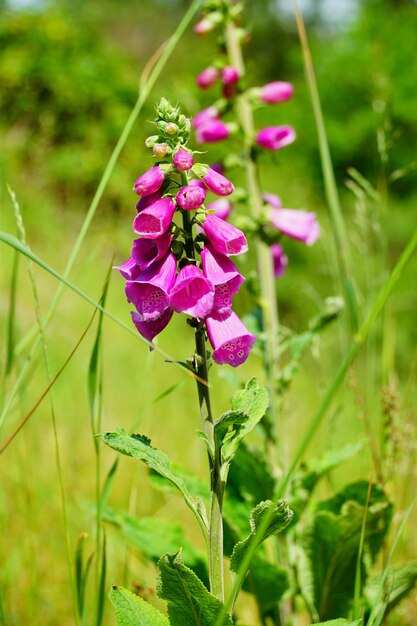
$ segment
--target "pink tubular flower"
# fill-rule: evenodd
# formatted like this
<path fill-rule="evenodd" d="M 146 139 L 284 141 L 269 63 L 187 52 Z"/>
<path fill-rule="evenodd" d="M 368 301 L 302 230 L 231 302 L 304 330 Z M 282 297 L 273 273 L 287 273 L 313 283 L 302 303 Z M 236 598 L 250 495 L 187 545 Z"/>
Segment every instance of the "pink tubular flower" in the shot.
<path fill-rule="evenodd" d="M 158 164 L 148 170 L 143 174 L 136 180 L 134 185 L 133 190 L 136 194 L 142 196 L 146 196 L 155 192 L 160 188 L 164 180 L 165 176 L 164 172 Z"/>
<path fill-rule="evenodd" d="M 160 190 L 146 196 L 144 196 L 140 199 L 136 205 L 136 209 L 138 213 L 155 202 L 160 199 L 161 199 L 162 195 Z"/>
<path fill-rule="evenodd" d="M 201 111 L 201 112 L 195 115 L 192 122 L 193 128 L 197 128 L 208 121 L 215 119 L 218 119 L 218 112 L 215 106 L 209 106 Z"/>
<path fill-rule="evenodd" d="M 133 280 L 137 277 L 141 270 L 141 269 L 135 261 L 132 256 L 122 264 L 114 267 L 114 269 L 117 269 L 124 278 L 128 280 Z"/>
<path fill-rule="evenodd" d="M 302 211 L 303 210 L 285 209 L 272 209 L 269 215 L 272 225 L 285 235 L 309 245 L 314 244 L 318 238 L 320 233 L 320 227 L 316 219 L 315 213 Z"/>
<path fill-rule="evenodd" d="M 169 305 L 169 294 L 175 282 L 176 266 L 176 258 L 171 252 L 165 259 L 155 264 L 146 270 L 140 273 L 135 280 L 126 282 L 125 291 L 128 301 L 134 304 L 138 312 L 137 320 L 143 322 L 155 321 L 165 312 Z"/>
<path fill-rule="evenodd" d="M 175 209 L 175 204 L 171 198 L 163 198 L 158 200 L 141 211 L 135 218 L 133 224 L 133 228 L 135 232 L 145 238 L 152 239 L 156 239 L 165 233 L 171 225 L 172 219 Z"/>
<path fill-rule="evenodd" d="M 262 198 L 265 202 L 269 204 L 274 208 L 280 208 L 282 207 L 282 203 L 280 198 L 275 194 L 272 194 L 266 192 L 262 194 Z"/>
<path fill-rule="evenodd" d="M 213 215 L 208 215 L 202 225 L 203 230 L 215 250 L 221 254 L 228 256 L 238 255 L 247 251 L 248 247 L 247 241 L 243 233 L 237 228 L 225 221 Z"/>
<path fill-rule="evenodd" d="M 132 259 L 142 271 L 146 270 L 153 264 L 165 257 L 169 251 L 172 238 L 171 232 L 167 232 L 155 239 L 140 238 L 133 241 L 132 253 Z"/>
<path fill-rule="evenodd" d="M 209 167 L 206 173 L 201 177 L 207 187 L 211 191 L 215 194 L 221 196 L 226 196 L 231 194 L 234 190 L 234 186 L 232 182 L 224 176 L 216 171 Z"/>
<path fill-rule="evenodd" d="M 206 195 L 206 191 L 199 186 L 193 185 L 189 185 L 181 188 L 176 197 L 177 204 L 182 208 L 186 210 L 193 210 L 201 206 L 204 202 Z"/>
<path fill-rule="evenodd" d="M 207 211 L 214 211 L 214 213 L 219 219 L 226 220 L 232 210 L 232 206 L 230 202 L 225 198 L 219 198 L 206 206 Z"/>
<path fill-rule="evenodd" d="M 132 311 L 131 314 L 132 320 L 136 327 L 139 333 L 149 341 L 152 341 L 156 335 L 160 333 L 167 326 L 173 315 L 173 311 L 170 309 L 166 309 L 159 318 L 155 320 L 147 321 L 142 321 L 141 316 L 139 313 Z M 152 346 L 150 349 L 153 350 Z"/>
<path fill-rule="evenodd" d="M 207 244 L 203 249 L 201 255 L 204 274 L 213 285 L 215 290 L 214 295 L 213 307 L 210 316 L 217 319 L 224 319 L 230 315 L 232 304 L 232 298 L 238 291 L 241 285 L 245 279 L 239 272 L 231 260 L 227 257 L 218 253 Z"/>
<path fill-rule="evenodd" d="M 268 104 L 273 104 L 289 100 L 293 94 L 293 85 L 287 82 L 276 81 L 263 85 L 261 88 L 260 99 L 264 102 Z"/>
<path fill-rule="evenodd" d="M 193 179 L 189 181 L 189 186 L 192 187 L 197 187 L 202 189 L 205 191 L 206 191 L 206 187 L 202 181 L 195 179 Z"/>
<path fill-rule="evenodd" d="M 212 86 L 218 79 L 220 75 L 219 70 L 211 65 L 201 72 L 197 77 L 196 81 L 199 87 L 203 89 L 206 89 Z"/>
<path fill-rule="evenodd" d="M 285 270 L 288 263 L 288 259 L 284 252 L 283 248 L 277 243 L 275 243 L 270 246 L 270 248 L 273 260 L 274 272 L 274 276 L 277 278 L 285 273 Z"/>
<path fill-rule="evenodd" d="M 212 284 L 195 265 L 188 264 L 179 271 L 175 284 L 171 290 L 170 295 L 170 307 L 177 312 L 183 312 L 200 319 L 204 319 L 212 309 L 214 296 L 214 288 Z"/>
<path fill-rule="evenodd" d="M 276 126 L 266 127 L 257 133 L 256 140 L 259 145 L 265 149 L 273 151 L 278 150 L 290 144 L 295 140 L 296 136 L 294 129 L 290 126 L 285 125 L 283 126 Z"/>
<path fill-rule="evenodd" d="M 186 150 L 180 147 L 175 153 L 173 159 L 173 163 L 177 170 L 182 171 L 188 171 L 194 165 L 194 160 L 192 154 Z"/>
<path fill-rule="evenodd" d="M 241 365 L 247 358 L 251 348 L 256 339 L 255 335 L 250 333 L 235 313 L 233 311 L 225 320 L 217 320 L 211 317 L 206 318 L 206 325 L 209 340 L 214 350 L 212 356 L 214 361 L 219 364 L 228 364 L 234 367 Z"/>
<path fill-rule="evenodd" d="M 209 119 L 198 126 L 195 134 L 197 143 L 214 143 L 219 142 L 227 138 L 230 134 L 229 130 L 227 126 L 224 122 L 219 119 Z"/>
<path fill-rule="evenodd" d="M 229 65 L 225 67 L 224 67 L 221 73 L 221 75 L 222 81 L 224 85 L 234 85 L 239 79 L 239 74 L 238 70 L 234 67 Z"/>

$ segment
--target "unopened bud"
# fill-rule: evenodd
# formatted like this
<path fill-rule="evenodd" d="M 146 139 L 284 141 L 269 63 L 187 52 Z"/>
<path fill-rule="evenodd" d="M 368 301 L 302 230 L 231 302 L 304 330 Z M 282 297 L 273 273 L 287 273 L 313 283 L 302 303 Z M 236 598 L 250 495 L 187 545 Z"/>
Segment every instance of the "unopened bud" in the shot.
<path fill-rule="evenodd" d="M 170 150 L 169 146 L 165 143 L 155 143 L 153 147 L 153 151 L 154 155 L 160 157 L 164 157 Z"/>
<path fill-rule="evenodd" d="M 159 138 L 158 135 L 154 135 L 146 138 L 145 143 L 145 147 L 150 149 L 153 148 Z"/>
<path fill-rule="evenodd" d="M 166 124 L 165 131 L 167 135 L 173 136 L 177 134 L 179 129 L 177 124 L 173 123 L 174 122 L 170 122 Z"/>

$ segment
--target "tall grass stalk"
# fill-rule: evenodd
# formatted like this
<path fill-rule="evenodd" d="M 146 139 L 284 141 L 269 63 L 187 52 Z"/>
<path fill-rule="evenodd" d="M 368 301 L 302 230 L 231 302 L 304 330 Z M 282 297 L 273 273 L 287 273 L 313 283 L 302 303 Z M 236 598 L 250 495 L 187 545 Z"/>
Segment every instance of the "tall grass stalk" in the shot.
<path fill-rule="evenodd" d="M 5 360 L 4 373 L 2 379 L 1 394 L 0 398 L 2 403 L 5 398 L 8 380 L 13 368 L 15 353 L 16 329 L 16 298 L 20 255 L 15 251 L 13 259 L 12 271 L 10 281 L 9 301 L 7 321 L 6 324 L 6 341 Z"/>
<path fill-rule="evenodd" d="M 274 499 L 282 498 L 285 494 L 298 465 L 312 441 L 326 414 L 331 404 L 333 399 L 343 382 L 347 371 L 362 347 L 365 343 L 371 329 L 383 310 L 396 284 L 410 259 L 417 249 L 417 230 L 412 237 L 389 276 L 381 288 L 369 312 L 352 342 L 348 351 L 333 380 L 325 393 L 319 408 L 313 417 L 301 442 L 293 457 L 291 464 L 287 473 L 278 485 Z M 249 545 L 225 603 L 216 620 L 215 626 L 220 626 L 227 612 L 233 611 L 233 606 L 246 575 L 251 561 L 258 547 L 256 541 L 252 540 Z M 267 513 L 260 523 L 257 535 L 262 536 L 270 521 L 271 515 Z"/>
<path fill-rule="evenodd" d="M 71 545 L 68 520 L 66 496 L 63 475 L 59 440 L 56 415 L 54 401 L 51 389 L 48 395 L 51 416 L 55 447 L 55 457 L 61 501 L 69 574 L 70 587 L 72 594 L 74 618 L 77 625 L 80 623 L 77 608 L 77 604 L 75 583 L 73 575 L 73 567 Z M 47 343 L 42 324 L 42 320 L 39 297 L 33 269 L 32 261 L 28 258 L 28 270 L 34 303 L 34 310 L 39 333 L 40 340 L 45 371 L 48 383 L 52 381 Z M 15 193 L 8 186 L 8 191 L 13 205 L 17 227 L 22 244 L 29 249 L 26 239 L 26 234 L 22 216 L 18 202 Z"/>
<path fill-rule="evenodd" d="M 334 253 L 336 257 L 340 281 L 349 314 L 350 336 L 356 332 L 358 327 L 358 314 L 352 273 L 345 225 L 334 173 L 317 83 L 306 31 L 302 15 L 297 0 L 293 0 L 296 19 L 303 55 L 306 78 L 311 100 L 317 131 L 319 149 L 330 221 L 334 243 Z"/>
<path fill-rule="evenodd" d="M 68 278 L 88 231 L 114 168 L 136 120 L 140 113 L 150 93 L 178 43 L 202 3 L 202 0 L 194 0 L 172 35 L 167 41 L 164 48 L 152 69 L 149 73 L 149 77 L 141 82 L 138 98 L 124 127 L 115 147 L 106 165 L 100 181 L 66 265 L 63 276 Z M 25 363 L 22 367 L 6 402 L 0 420 L 0 426 L 12 403 L 19 389 L 25 380 L 29 365 L 39 346 L 40 336 L 38 335 L 33 343 Z M 49 323 L 56 309 L 63 291 L 63 282 L 58 287 L 48 311 L 42 321 L 42 328 L 45 329 Z M 19 344 L 16 348 L 20 351 L 24 350 L 28 344 L 33 338 L 38 329 L 34 328 Z"/>

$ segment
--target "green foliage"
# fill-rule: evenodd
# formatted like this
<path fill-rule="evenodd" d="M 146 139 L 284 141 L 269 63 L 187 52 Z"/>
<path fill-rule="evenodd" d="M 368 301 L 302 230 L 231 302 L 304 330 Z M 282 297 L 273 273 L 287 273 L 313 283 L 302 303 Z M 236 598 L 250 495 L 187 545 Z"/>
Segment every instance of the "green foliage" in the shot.
<path fill-rule="evenodd" d="M 392 506 L 381 489 L 376 486 L 372 487 L 367 511 L 366 504 L 368 485 L 364 480 L 350 485 L 325 502 L 320 503 L 312 514 L 300 536 L 300 548 L 297 565 L 300 588 L 311 613 L 314 619 L 329 619 L 348 615 L 351 605 L 354 591 L 355 577 L 363 519 L 366 514 L 366 521 L 364 537 L 364 547 L 361 557 L 362 580 L 364 580 L 381 547 L 389 527 L 392 514 Z"/>
<path fill-rule="evenodd" d="M 159 574 L 158 587 L 158 596 L 168 601 L 168 613 L 171 626 L 184 626 L 184 624 L 197 624 L 201 626 L 213 626 L 217 616 L 222 606 L 221 602 L 211 594 L 193 572 L 182 563 L 181 552 L 172 556 L 164 555 L 158 563 Z M 223 622 L 223 626 L 232 626 L 233 622 L 228 615 Z"/>
<path fill-rule="evenodd" d="M 78 614 L 82 619 L 84 612 L 85 592 L 89 574 L 94 554 L 90 555 L 86 562 L 84 562 L 84 546 L 87 535 L 84 533 L 80 535 L 77 545 L 75 555 L 75 577 L 76 593 Z"/>
<path fill-rule="evenodd" d="M 126 543 L 139 550 L 146 557 L 156 563 L 163 553 L 172 553 L 177 551 L 181 545 L 182 555 L 187 566 L 193 569 L 202 580 L 207 581 L 207 572 L 205 555 L 199 552 L 185 537 L 182 527 L 177 523 L 171 520 L 164 520 L 153 517 L 144 517 L 136 518 L 126 513 L 107 508 L 103 515 L 103 520 L 119 529 Z"/>
<path fill-rule="evenodd" d="M 237 450 L 240 443 L 247 434 L 252 431 L 265 414 L 269 403 L 268 394 L 265 388 L 261 387 L 254 377 L 246 383 L 245 390 L 237 391 L 234 395 L 232 401 L 232 410 L 223 414 L 215 424 L 214 430 L 215 434 L 215 440 L 222 453 L 222 462 L 227 465 L 231 462 Z"/>
<path fill-rule="evenodd" d="M 158 610 L 144 600 L 123 587 L 113 586 L 109 593 L 109 598 L 115 610 L 116 616 L 117 626 L 170 626 L 169 620 Z"/>
<path fill-rule="evenodd" d="M 230 562 L 230 568 L 232 572 L 237 572 L 243 560 L 249 544 L 254 541 L 259 548 L 262 542 L 270 536 L 278 533 L 285 529 L 291 522 L 293 514 L 283 499 L 276 504 L 271 501 L 265 501 L 260 503 L 251 511 L 250 518 L 250 524 L 251 532 L 246 538 L 235 545 Z M 268 522 L 266 527 L 262 532 L 258 532 L 262 522 L 268 516 Z"/>
<path fill-rule="evenodd" d="M 341 618 L 339 619 L 331 620 L 329 621 L 312 624 L 309 626 L 362 626 L 362 620 L 360 619 L 352 621 Z"/>
<path fill-rule="evenodd" d="M 364 590 L 364 594 L 369 607 L 374 606 L 380 599 L 380 593 L 381 585 L 384 585 L 384 591 L 383 598 L 385 605 L 385 615 L 394 609 L 415 587 L 417 583 L 417 561 L 410 561 L 404 565 L 389 567 L 384 581 L 382 574 L 369 579 Z"/>
<path fill-rule="evenodd" d="M 243 585 L 243 590 L 253 594 L 260 610 L 263 615 L 267 614 L 270 610 L 277 606 L 285 592 L 289 589 L 290 585 L 289 573 L 283 568 L 271 563 L 258 554 L 252 560 L 249 573 Z"/>
<path fill-rule="evenodd" d="M 152 447 L 149 439 L 142 435 L 128 435 L 122 428 L 114 432 L 109 432 L 102 435 L 102 439 L 104 443 L 113 449 L 123 454 L 144 462 L 148 467 L 156 472 L 172 483 L 181 493 L 186 503 L 193 512 L 201 525 L 202 519 L 197 502 L 193 499 L 186 486 L 183 480 L 171 471 L 168 457 L 162 452 Z"/>

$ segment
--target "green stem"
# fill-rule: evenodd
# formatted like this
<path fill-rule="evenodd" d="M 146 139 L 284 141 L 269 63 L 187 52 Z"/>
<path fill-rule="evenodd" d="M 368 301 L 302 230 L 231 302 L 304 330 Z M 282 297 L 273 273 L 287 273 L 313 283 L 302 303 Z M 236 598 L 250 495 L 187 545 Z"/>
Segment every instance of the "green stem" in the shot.
<path fill-rule="evenodd" d="M 225 485 L 221 475 L 221 463 L 220 452 L 215 448 L 214 439 L 214 423 L 212 414 L 208 381 L 208 371 L 205 332 L 204 327 L 196 330 L 195 337 L 196 352 L 197 358 L 196 373 L 198 377 L 197 383 L 200 411 L 204 429 L 208 439 L 213 455 L 209 455 L 210 479 L 210 508 L 209 531 L 209 573 L 211 593 L 222 601 L 224 600 L 223 538 L 223 525 L 222 510 Z"/>
<path fill-rule="evenodd" d="M 209 384 L 205 329 L 204 325 L 199 325 L 195 332 L 195 370 L 200 412 L 204 431 L 207 437 L 211 453 L 209 453 L 210 487 L 209 540 L 209 576 L 211 593 L 222 601 L 224 600 L 223 534 L 223 522 L 222 511 L 225 483 L 221 474 L 221 460 L 220 451 L 215 447 L 214 428 L 214 422 L 212 414 Z M 195 250 L 192 229 L 192 224 L 189 211 L 183 209 L 182 214 L 186 257 L 190 260 L 195 260 Z M 181 184 L 188 185 L 188 176 L 184 171 L 181 175 Z"/>
<path fill-rule="evenodd" d="M 267 376 L 270 400 L 270 413 L 272 425 L 276 425 L 277 414 L 275 385 L 278 375 L 279 358 L 278 341 L 278 313 L 274 273 L 272 256 L 268 245 L 258 239 L 256 245 L 257 261 L 260 286 L 260 304 L 262 312 L 265 341 L 265 367 Z M 256 156 L 253 148 L 254 128 L 254 120 L 251 104 L 244 93 L 237 98 L 237 111 L 238 119 L 244 134 L 245 170 L 252 214 L 256 221 L 262 215 L 262 197 L 258 179 Z M 238 30 L 232 19 L 227 20 L 225 36 L 227 51 L 232 65 L 236 67 L 241 77 L 245 75 L 245 69 L 242 51 L 240 46 Z"/>

